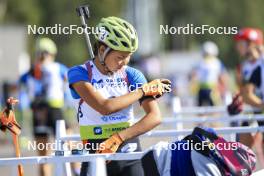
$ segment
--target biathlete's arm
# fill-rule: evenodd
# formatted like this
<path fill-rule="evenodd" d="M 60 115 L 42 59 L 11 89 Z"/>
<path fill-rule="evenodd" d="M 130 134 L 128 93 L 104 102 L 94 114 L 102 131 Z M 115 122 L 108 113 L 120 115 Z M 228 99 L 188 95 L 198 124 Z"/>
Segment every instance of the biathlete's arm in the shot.
<path fill-rule="evenodd" d="M 142 119 L 130 127 L 118 133 L 123 140 L 124 141 L 140 135 L 145 133 L 151 130 L 157 126 L 161 123 L 161 115 L 157 102 L 154 98 L 148 98 L 144 100 L 143 101 L 141 105 L 143 108 L 146 114 Z"/>
<path fill-rule="evenodd" d="M 253 84 L 249 83 L 247 84 L 245 84 L 242 89 L 242 94 L 244 102 L 254 107 L 264 109 L 264 104 L 262 100 L 258 97 L 256 96 L 254 92 L 255 92 L 255 86 Z"/>
<path fill-rule="evenodd" d="M 245 103 L 246 103 L 254 107 L 255 107 L 259 108 L 264 109 L 264 104 L 262 100 L 258 97 L 257 97 L 255 93 L 255 89 L 261 85 L 261 77 L 262 79 L 261 72 L 261 68 L 259 65 L 252 73 L 250 79 L 246 81 L 245 82 L 242 88 L 242 95 Z"/>
<path fill-rule="evenodd" d="M 143 95 L 144 94 L 142 90 L 143 89 L 136 89 L 136 90 L 124 95 L 118 97 L 106 99 L 98 92 L 96 90 L 90 83 L 83 81 L 79 81 L 79 82 L 72 84 L 72 85 L 75 90 L 86 103 L 101 114 L 103 115 L 107 115 L 121 110 L 125 108 L 139 100 Z"/>

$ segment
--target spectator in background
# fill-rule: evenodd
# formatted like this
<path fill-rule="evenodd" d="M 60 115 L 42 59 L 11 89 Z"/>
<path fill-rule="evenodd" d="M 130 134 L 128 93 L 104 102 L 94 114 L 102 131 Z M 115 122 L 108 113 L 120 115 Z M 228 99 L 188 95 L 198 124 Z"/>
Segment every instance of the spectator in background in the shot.
<path fill-rule="evenodd" d="M 145 55 L 147 56 L 143 56 L 143 58 L 140 65 L 141 65 L 141 68 L 143 72 L 146 76 L 147 79 L 150 80 L 151 80 L 160 76 L 161 74 L 161 67 L 160 58 L 156 57 L 158 56 L 150 55 Z"/>
<path fill-rule="evenodd" d="M 236 75 L 238 86 L 239 84 L 241 94 L 243 98 L 244 102 L 252 106 L 255 114 L 262 114 L 264 107 L 264 100 L 263 98 L 264 92 L 262 84 L 263 80 L 263 71 L 262 71 L 264 63 L 263 56 L 263 34 L 261 30 L 254 28 L 242 28 L 239 32 L 235 37 L 236 44 L 236 48 L 241 57 L 243 57 L 245 60 L 237 70 Z M 261 166 L 264 167 L 263 139 L 263 133 L 257 133 L 253 135 L 249 133 L 247 134 L 243 134 L 239 135 L 240 141 L 244 144 L 252 148 L 254 145 L 256 148 L 256 152 Z M 241 126 L 249 126 L 249 122 L 243 122 Z M 259 126 L 263 126 L 264 122 L 262 121 L 257 121 Z"/>
<path fill-rule="evenodd" d="M 225 95 L 224 94 L 226 90 L 226 71 L 224 66 L 221 61 L 217 58 L 219 52 L 218 48 L 216 44 L 210 41 L 206 41 L 202 46 L 202 51 L 203 59 L 195 68 L 192 72 L 191 75 L 191 81 L 196 80 L 198 81 L 198 91 L 197 100 L 198 106 L 214 106 L 221 99 L 221 95 Z"/>
<path fill-rule="evenodd" d="M 236 78 L 237 84 L 238 84 L 240 88 L 243 84 L 243 82 L 249 79 L 251 75 L 253 70 L 258 66 L 261 61 L 259 58 L 264 58 L 262 49 L 263 47 L 263 35 L 261 30 L 253 28 L 242 28 L 237 35 L 235 35 L 234 39 L 236 42 L 236 49 L 238 53 L 244 60 L 240 65 L 239 63 L 236 69 Z M 254 44 L 257 48 L 257 50 L 260 54 L 258 58 L 252 57 L 250 57 L 250 52 L 248 51 L 249 47 L 249 45 L 251 45 Z M 256 94 L 260 94 L 258 90 L 256 90 Z"/>
<path fill-rule="evenodd" d="M 22 75 L 19 81 L 20 85 L 26 87 L 29 96 L 31 101 L 31 105 L 33 116 L 33 130 L 35 138 L 37 143 L 47 144 L 50 134 L 54 133 L 55 131 L 56 120 L 65 118 L 63 116 L 62 109 L 64 105 L 64 92 L 66 80 L 67 67 L 55 61 L 57 50 L 56 44 L 49 38 L 41 38 L 37 40 L 36 49 L 36 61 L 29 71 Z M 50 175 L 50 170 L 48 165 L 40 165 L 40 175 L 45 176 Z M 47 155 L 48 151 L 42 150 L 37 153 L 42 156 Z"/>

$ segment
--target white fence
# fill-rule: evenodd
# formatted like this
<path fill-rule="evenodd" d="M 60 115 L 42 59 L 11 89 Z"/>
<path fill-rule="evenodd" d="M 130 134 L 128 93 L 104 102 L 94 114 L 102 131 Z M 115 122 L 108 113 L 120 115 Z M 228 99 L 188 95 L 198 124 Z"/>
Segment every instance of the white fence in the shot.
<path fill-rule="evenodd" d="M 91 168 L 90 173 L 96 176 L 102 176 L 106 175 L 105 164 L 105 160 L 121 160 L 125 159 L 128 160 L 139 159 L 143 156 L 144 152 L 135 152 L 131 153 L 127 153 L 107 154 L 101 155 L 103 154 L 94 154 L 74 155 L 70 155 L 66 154 L 65 156 L 35 156 L 31 157 L 11 158 L 4 158 L 0 159 L 0 165 L 4 165 L 33 164 L 54 163 L 56 167 L 56 175 L 67 175 L 67 176 L 71 175 L 69 164 L 71 162 L 82 162 L 87 161 L 91 162 Z M 264 127 L 226 127 L 224 128 L 217 128 L 215 129 L 218 134 L 245 133 L 262 131 L 264 131 Z M 151 131 L 141 136 L 143 137 L 170 136 L 176 137 L 178 135 L 186 135 L 191 133 L 192 129 L 188 129 L 186 130 L 180 130 L 182 131 L 173 130 Z M 65 131 L 65 122 L 62 120 L 57 121 L 57 133 L 56 140 L 59 142 L 63 142 L 68 140 L 72 140 L 79 141 L 81 136 L 77 135 L 66 135 Z M 62 150 L 59 147 L 58 150 Z"/>
<path fill-rule="evenodd" d="M 132 153 L 103 154 L 94 154 L 72 155 L 67 153 L 63 156 L 38 156 L 15 158 L 0 158 L 0 165 L 12 165 L 12 166 L 20 164 L 24 165 L 27 164 L 33 164 L 54 163 L 55 167 L 55 175 L 64 175 L 69 176 L 71 175 L 70 162 L 81 162 L 88 161 L 91 163 L 91 167 L 89 171 L 94 176 L 106 176 L 105 160 L 130 160 L 139 159 L 143 156 L 144 152 L 134 152 Z M 206 107 L 204 108 L 194 108 L 182 110 L 173 117 L 169 118 L 164 118 L 161 124 L 168 125 L 174 125 L 175 123 L 176 130 L 154 130 L 147 133 L 140 137 L 174 137 L 186 135 L 191 133 L 193 129 L 177 129 L 177 124 L 192 122 L 197 123 L 212 122 L 219 121 L 228 123 L 232 122 L 243 121 L 260 120 L 264 120 L 264 115 L 240 115 L 231 117 L 226 115 L 226 111 L 225 107 L 217 107 L 213 108 Z M 67 141 L 81 141 L 79 134 L 69 135 L 66 134 L 65 122 L 62 120 L 58 120 L 56 126 L 56 133 L 57 151 L 63 151 L 62 144 Z M 226 127 L 222 128 L 214 128 L 218 134 L 228 134 L 245 133 L 260 132 L 264 132 L 264 127 Z M 191 115 L 189 114 L 202 113 L 206 114 L 215 113 L 223 113 L 225 116 L 215 117 L 201 117 L 193 116 L 195 117 L 182 118 L 181 114 L 182 115 L 186 114 Z"/>

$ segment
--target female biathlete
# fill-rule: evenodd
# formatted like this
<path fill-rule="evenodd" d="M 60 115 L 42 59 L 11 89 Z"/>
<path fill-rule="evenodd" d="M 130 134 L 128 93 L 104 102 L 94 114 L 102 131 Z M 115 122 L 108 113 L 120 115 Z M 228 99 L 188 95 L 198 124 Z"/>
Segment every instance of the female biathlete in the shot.
<path fill-rule="evenodd" d="M 136 69 L 128 66 L 132 53 L 136 51 L 138 47 L 138 39 L 136 31 L 132 25 L 125 20 L 115 17 L 102 18 L 98 25 L 97 25 L 101 32 L 95 35 L 96 43 L 94 48 L 95 56 L 92 61 L 87 61 L 85 64 L 72 67 L 68 72 L 68 76 L 71 92 L 75 102 L 80 129 L 81 138 L 86 145 L 90 153 L 110 153 L 121 152 L 121 148 L 128 143 L 137 143 L 137 147 L 136 151 L 140 151 L 138 136 L 152 129 L 161 123 L 161 117 L 159 107 L 154 97 L 160 97 L 166 92 L 170 92 L 170 81 L 166 79 L 157 79 L 148 83 L 142 73 Z M 144 175 L 140 160 L 134 160 L 132 161 L 112 161 L 107 164 L 107 174 L 117 176 L 117 175 L 138 176 Z M 139 122 L 132 124 L 134 118 L 132 104 L 139 101 L 146 114 Z M 89 163 L 82 163 L 81 175 L 87 175 Z M 96 150 L 92 144 L 101 144 Z"/>
<path fill-rule="evenodd" d="M 261 30 L 254 28 L 242 28 L 239 32 L 235 37 L 236 43 L 236 48 L 238 52 L 245 60 L 242 64 L 241 69 L 238 69 L 236 77 L 237 77 L 237 81 L 240 88 L 240 92 L 243 98 L 244 102 L 252 106 L 255 114 L 263 114 L 263 109 L 264 105 L 263 100 L 264 94 L 264 90 L 262 87 L 263 73 L 262 75 L 262 68 L 264 60 L 263 59 L 263 35 Z M 263 169 L 264 167 L 263 139 L 263 134 L 259 132 L 253 136 L 250 134 L 239 134 L 240 142 L 252 148 L 254 146 L 256 147 L 256 151 L 258 158 L 260 164 Z M 264 126 L 264 121 L 257 121 L 259 126 Z M 241 126 L 249 126 L 249 122 L 243 122 Z"/>

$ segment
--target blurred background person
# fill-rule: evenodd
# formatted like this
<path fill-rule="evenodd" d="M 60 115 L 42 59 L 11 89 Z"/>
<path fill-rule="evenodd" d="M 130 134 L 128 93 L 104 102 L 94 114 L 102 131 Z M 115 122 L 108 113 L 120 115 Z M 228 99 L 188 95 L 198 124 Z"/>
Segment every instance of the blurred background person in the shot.
<path fill-rule="evenodd" d="M 158 77 L 161 73 L 161 69 L 160 58 L 159 58 L 156 56 L 152 54 L 147 56 L 142 56 L 140 64 L 140 67 L 148 80 L 151 80 Z"/>
<path fill-rule="evenodd" d="M 263 114 L 264 104 L 263 100 L 264 91 L 262 85 L 264 80 L 263 71 L 262 71 L 264 64 L 262 47 L 263 45 L 263 35 L 261 30 L 253 28 L 242 28 L 239 32 L 235 37 L 236 43 L 236 48 L 238 52 L 245 60 L 241 66 L 241 70 L 237 72 L 237 80 L 239 87 L 240 85 L 241 94 L 243 98 L 244 102 L 252 106 L 255 114 Z M 264 168 L 263 138 L 263 134 L 259 132 L 254 135 L 250 134 L 243 134 L 239 135 L 240 141 L 251 148 L 255 146 L 258 158 L 262 168 Z M 243 122 L 241 126 L 249 126 L 249 122 Z M 264 122 L 262 121 L 257 121 L 259 126 L 263 126 Z"/>
<path fill-rule="evenodd" d="M 218 55 L 219 51 L 218 47 L 214 42 L 210 41 L 205 41 L 207 42 L 203 43 L 201 51 L 202 51 L 203 58 L 194 69 L 191 73 L 191 82 L 196 81 L 194 82 L 198 82 L 197 105 L 200 106 L 213 106 L 217 104 L 220 104 L 221 100 L 221 98 L 225 96 L 226 91 L 227 75 L 226 70 L 222 62 L 218 59 Z"/>
<path fill-rule="evenodd" d="M 62 109 L 64 105 L 64 92 L 66 80 L 67 67 L 55 61 L 57 50 L 56 44 L 49 38 L 41 38 L 37 39 L 36 46 L 36 57 L 35 62 L 29 71 L 22 75 L 19 82 L 21 86 L 25 86 L 31 101 L 31 105 L 33 116 L 33 131 L 35 139 L 37 143 L 41 143 L 45 145 L 49 141 L 49 137 L 51 134 L 55 134 L 55 130 L 56 120 L 64 119 Z M 41 176 L 46 176 L 51 174 L 50 170 L 48 165 L 42 164 L 39 171 Z M 48 152 L 45 148 L 44 150 L 39 150 L 38 153 L 40 156 L 44 156 L 48 154 Z"/>
<path fill-rule="evenodd" d="M 252 72 L 259 64 L 261 62 L 259 58 L 263 59 L 263 48 L 262 50 L 263 44 L 263 34 L 261 30 L 260 29 L 252 28 L 246 27 L 248 28 L 244 28 L 240 29 L 237 35 L 235 35 L 234 39 L 236 42 L 236 49 L 239 55 L 243 58 L 243 62 L 239 64 L 236 68 L 236 81 L 240 88 L 242 86 L 244 81 L 247 81 L 250 77 L 252 73 Z M 256 47 L 259 54 L 257 57 L 252 57 L 251 54 L 252 54 L 249 49 L 250 45 L 252 46 L 252 45 Z M 256 90 L 256 94 L 260 94 L 260 90 Z"/>

